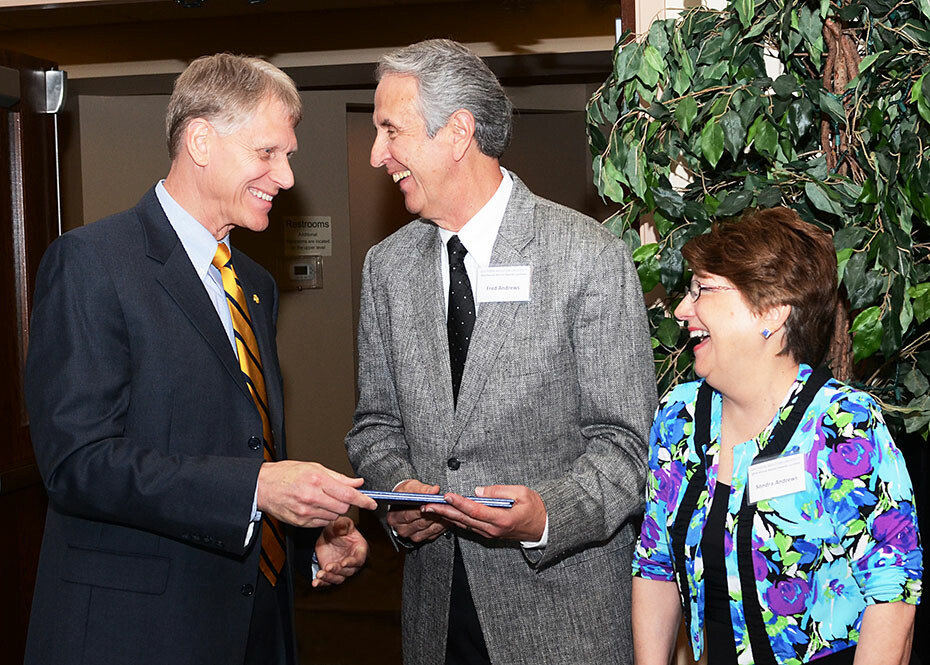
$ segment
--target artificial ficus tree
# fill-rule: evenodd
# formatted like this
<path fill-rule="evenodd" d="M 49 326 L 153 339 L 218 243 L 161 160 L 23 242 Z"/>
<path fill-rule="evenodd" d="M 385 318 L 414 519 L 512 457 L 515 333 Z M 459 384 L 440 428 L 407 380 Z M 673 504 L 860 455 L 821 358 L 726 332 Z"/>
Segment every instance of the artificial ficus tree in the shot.
<path fill-rule="evenodd" d="M 613 72 L 588 103 L 588 135 L 594 158 L 594 178 L 601 195 L 620 205 L 605 224 L 630 244 L 645 292 L 663 287 L 650 313 L 660 391 L 690 374 L 687 336 L 670 315 L 689 278 L 679 250 L 690 237 L 705 232 L 712 222 L 737 215 L 748 207 L 788 206 L 810 221 L 833 230 L 839 266 L 838 278 L 847 297 L 853 352 L 849 366 L 833 367 L 835 374 L 871 392 L 882 404 L 891 425 L 930 435 L 930 74 L 930 0 L 734 0 L 722 12 L 699 7 L 675 19 L 656 21 L 641 40 L 622 40 L 614 50 Z M 643 244 L 637 231 L 640 220 L 651 215 L 658 241 Z"/>

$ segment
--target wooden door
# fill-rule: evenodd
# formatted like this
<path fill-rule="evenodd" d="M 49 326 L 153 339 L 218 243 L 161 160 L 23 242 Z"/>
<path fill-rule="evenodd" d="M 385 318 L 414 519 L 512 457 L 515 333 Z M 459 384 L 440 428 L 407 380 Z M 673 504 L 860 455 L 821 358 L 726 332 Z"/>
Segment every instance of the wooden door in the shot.
<path fill-rule="evenodd" d="M 28 341 L 30 305 L 39 261 L 47 245 L 59 234 L 58 173 L 56 151 L 56 116 L 47 112 L 47 71 L 56 68 L 52 63 L 0 50 L 0 377 L 0 513 L 3 517 L 3 545 L 0 549 L 0 624 L 4 638 L 0 640 L 0 663 L 22 663 L 47 501 L 36 465 L 29 436 L 29 421 L 23 397 L 23 372 Z"/>

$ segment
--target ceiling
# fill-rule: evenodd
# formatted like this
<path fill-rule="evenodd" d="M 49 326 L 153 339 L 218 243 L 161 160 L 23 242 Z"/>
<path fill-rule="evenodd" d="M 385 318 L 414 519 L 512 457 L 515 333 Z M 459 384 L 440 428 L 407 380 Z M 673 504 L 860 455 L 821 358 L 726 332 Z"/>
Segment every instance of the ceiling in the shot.
<path fill-rule="evenodd" d="M 427 38 L 446 37 L 471 45 L 482 56 L 606 52 L 612 47 L 615 20 L 629 0 L 93 0 L 21 1 L 0 0 L 0 48 L 38 58 L 67 70 L 71 78 L 110 76 L 120 73 L 178 73 L 193 57 L 223 51 L 260 55 L 283 67 L 363 63 L 373 63 L 383 51 Z M 549 67 L 558 72 L 558 62 Z"/>
<path fill-rule="evenodd" d="M 336 10 L 338 11 L 395 8 L 407 10 L 420 6 L 429 7 L 456 4 L 476 4 L 458 0 L 67 0 L 56 2 L 41 0 L 0 0 L 0 30 L 31 30 L 96 25 L 157 22 L 228 17 L 264 16 L 285 13 Z M 502 0 L 497 3 L 505 9 L 525 9 L 541 0 Z"/>

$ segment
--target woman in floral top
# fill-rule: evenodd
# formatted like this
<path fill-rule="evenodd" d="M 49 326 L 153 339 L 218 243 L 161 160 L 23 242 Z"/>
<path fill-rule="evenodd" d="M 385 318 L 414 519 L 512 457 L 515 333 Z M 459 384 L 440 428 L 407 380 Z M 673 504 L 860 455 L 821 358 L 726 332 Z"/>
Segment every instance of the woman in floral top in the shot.
<path fill-rule="evenodd" d="M 633 617 L 636 664 L 668 664 L 683 614 L 696 659 L 706 648 L 710 665 L 837 663 L 908 663 L 915 608 L 920 596 L 922 564 L 912 486 L 903 461 L 872 398 L 810 368 L 825 359 L 835 326 L 839 326 L 835 255 L 830 236 L 783 208 L 752 213 L 691 240 L 682 251 L 695 275 L 688 294 L 675 311 L 695 339 L 695 372 L 705 380 L 677 386 L 661 400 L 652 429 L 645 517 L 634 560 Z"/>

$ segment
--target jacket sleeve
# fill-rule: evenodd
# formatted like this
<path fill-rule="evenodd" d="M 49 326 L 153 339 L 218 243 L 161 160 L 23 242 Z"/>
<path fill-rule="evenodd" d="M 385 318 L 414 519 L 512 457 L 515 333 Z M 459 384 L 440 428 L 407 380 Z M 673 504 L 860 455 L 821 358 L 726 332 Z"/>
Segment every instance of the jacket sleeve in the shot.
<path fill-rule="evenodd" d="M 586 443 L 584 451 L 561 477 L 542 483 L 537 489 L 546 506 L 550 525 L 548 546 L 538 552 L 536 566 L 544 566 L 587 544 L 606 541 L 628 520 L 642 511 L 649 431 L 656 402 L 656 391 L 653 359 L 641 286 L 626 246 L 619 239 L 607 243 L 586 268 L 572 325 L 571 340 L 577 367 L 577 384 L 580 390 L 580 418 L 577 425 Z"/>
<path fill-rule="evenodd" d="M 345 440 L 348 456 L 357 474 L 365 478 L 367 487 L 382 490 L 391 490 L 401 481 L 417 477 L 409 457 L 403 420 L 399 406 L 385 332 L 382 328 L 375 293 L 377 287 L 376 262 L 377 245 L 369 251 L 363 266 L 358 339 L 358 381 L 359 397 L 352 427 Z"/>
<path fill-rule="evenodd" d="M 893 441 L 879 409 L 873 400 L 863 393 L 855 392 L 831 403 L 825 425 L 819 427 L 825 436 L 826 445 L 819 451 L 818 469 L 822 481 L 824 506 L 831 516 L 842 547 L 849 557 L 853 574 L 867 604 L 901 601 L 917 605 L 921 596 L 922 556 L 912 485 L 903 457 Z"/>

